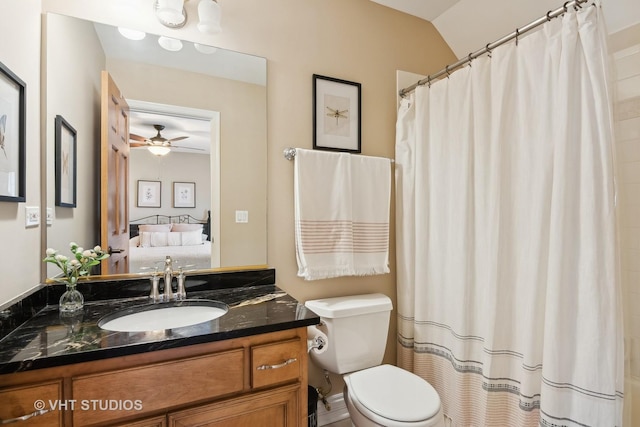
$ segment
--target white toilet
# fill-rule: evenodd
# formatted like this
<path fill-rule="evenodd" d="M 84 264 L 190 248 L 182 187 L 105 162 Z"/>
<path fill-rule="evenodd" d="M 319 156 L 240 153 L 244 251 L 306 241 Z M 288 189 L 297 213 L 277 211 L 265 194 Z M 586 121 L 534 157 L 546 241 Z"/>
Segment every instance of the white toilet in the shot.
<path fill-rule="evenodd" d="M 343 374 L 345 385 L 344 396 L 352 423 L 358 427 L 375 426 L 398 427 L 444 427 L 444 419 L 438 394 L 428 382 L 413 373 L 391 365 L 381 365 L 385 350 L 392 306 L 391 300 L 383 294 L 367 294 L 306 301 L 305 306 L 321 317 L 321 325 L 309 327 L 309 338 L 326 335 L 327 345 L 321 349 L 312 349 L 310 353 L 312 360 L 320 367 L 337 374 Z"/>

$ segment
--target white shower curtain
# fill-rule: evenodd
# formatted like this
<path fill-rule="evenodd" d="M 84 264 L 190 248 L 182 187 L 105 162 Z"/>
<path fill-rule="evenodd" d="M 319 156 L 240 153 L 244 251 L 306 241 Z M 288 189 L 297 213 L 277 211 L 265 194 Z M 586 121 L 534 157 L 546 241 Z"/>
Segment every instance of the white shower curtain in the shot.
<path fill-rule="evenodd" d="M 445 413 L 454 426 L 620 426 L 622 412 L 623 342 L 617 271 L 611 116 L 606 72 L 607 58 L 601 9 L 586 7 L 545 24 L 540 30 L 493 50 L 491 57 L 483 57 L 429 87 L 419 87 L 400 107 L 397 129 L 396 164 L 398 319 L 398 364 L 428 380 L 439 392 Z"/>

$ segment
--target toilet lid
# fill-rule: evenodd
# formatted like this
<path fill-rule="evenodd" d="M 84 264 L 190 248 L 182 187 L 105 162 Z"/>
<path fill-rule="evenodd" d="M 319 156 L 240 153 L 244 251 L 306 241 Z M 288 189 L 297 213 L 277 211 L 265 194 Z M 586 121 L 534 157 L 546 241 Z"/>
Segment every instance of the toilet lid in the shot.
<path fill-rule="evenodd" d="M 412 373 L 392 365 L 382 365 L 349 374 L 345 379 L 348 388 L 348 392 L 355 404 L 359 403 L 369 411 L 386 419 L 402 422 L 415 422 L 427 420 L 436 415 L 440 408 L 440 398 L 436 391 L 427 381 Z"/>

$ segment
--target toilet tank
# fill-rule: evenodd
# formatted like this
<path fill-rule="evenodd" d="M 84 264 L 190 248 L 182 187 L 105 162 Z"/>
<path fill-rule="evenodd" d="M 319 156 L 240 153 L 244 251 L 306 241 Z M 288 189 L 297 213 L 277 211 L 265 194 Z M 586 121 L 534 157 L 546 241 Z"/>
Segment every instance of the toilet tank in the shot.
<path fill-rule="evenodd" d="M 309 327 L 309 339 L 319 332 L 326 335 L 328 343 L 326 347 L 321 350 L 313 350 L 309 353 L 313 361 L 320 367 L 334 373 L 343 374 L 379 365 L 382 361 L 386 347 L 390 315 L 392 304 L 390 298 L 383 294 L 366 294 L 306 301 L 305 306 L 314 312 L 321 318 L 322 324 L 318 326 Z"/>

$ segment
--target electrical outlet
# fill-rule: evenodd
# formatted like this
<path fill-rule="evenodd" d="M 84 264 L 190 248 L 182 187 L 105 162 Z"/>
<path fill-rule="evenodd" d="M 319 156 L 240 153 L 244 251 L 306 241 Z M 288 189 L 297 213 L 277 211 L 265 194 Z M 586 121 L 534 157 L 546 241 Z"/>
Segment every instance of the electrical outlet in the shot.
<path fill-rule="evenodd" d="M 40 223 L 40 212 L 39 207 L 25 207 L 25 227 L 31 227 L 38 226 Z"/>
<path fill-rule="evenodd" d="M 235 213 L 236 223 L 247 223 L 249 222 L 248 217 L 248 211 L 240 210 L 236 210 Z"/>

